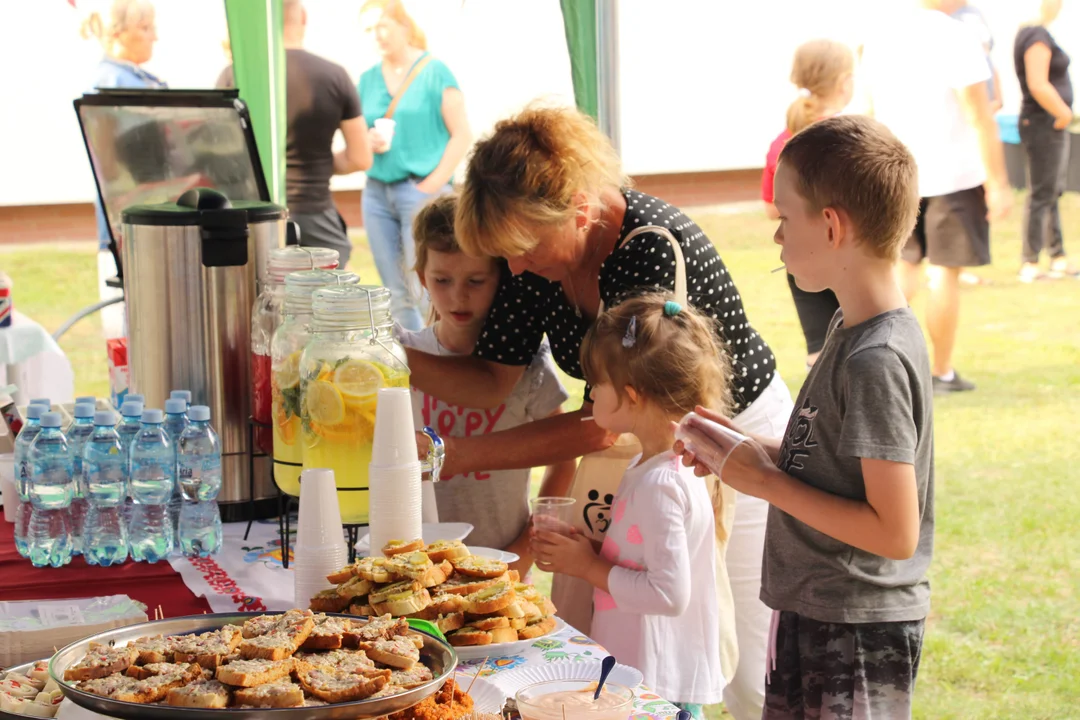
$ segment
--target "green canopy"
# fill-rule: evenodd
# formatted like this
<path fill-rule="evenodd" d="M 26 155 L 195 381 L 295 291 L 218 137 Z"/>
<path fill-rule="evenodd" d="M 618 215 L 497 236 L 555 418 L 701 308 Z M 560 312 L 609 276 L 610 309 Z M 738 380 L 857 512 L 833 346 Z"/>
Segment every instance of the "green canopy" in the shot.
<path fill-rule="evenodd" d="M 225 0 L 235 80 L 241 97 L 249 106 L 255 136 L 272 201 L 285 205 L 285 142 L 286 138 L 285 59 L 283 40 L 282 0 Z M 601 112 L 599 87 L 600 60 L 605 60 L 606 77 L 610 82 L 618 47 L 605 46 L 601 59 L 597 29 L 597 0 L 560 0 L 571 67 L 576 106 L 584 112 L 601 121 L 601 126 L 618 145 L 617 120 L 617 95 L 612 95 L 613 87 L 605 94 L 606 112 Z M 605 18 L 612 19 L 617 0 L 599 0 L 604 4 Z"/>

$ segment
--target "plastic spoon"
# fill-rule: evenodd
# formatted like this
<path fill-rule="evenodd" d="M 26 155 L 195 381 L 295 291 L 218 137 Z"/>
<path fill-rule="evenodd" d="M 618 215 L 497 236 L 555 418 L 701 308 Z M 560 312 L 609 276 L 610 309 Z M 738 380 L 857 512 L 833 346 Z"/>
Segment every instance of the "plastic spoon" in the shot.
<path fill-rule="evenodd" d="M 609 675 L 615 666 L 616 664 L 616 659 L 612 656 L 609 655 L 602 660 L 602 665 L 601 674 L 594 695 L 594 701 L 598 700 L 601 694 L 602 689 Z"/>

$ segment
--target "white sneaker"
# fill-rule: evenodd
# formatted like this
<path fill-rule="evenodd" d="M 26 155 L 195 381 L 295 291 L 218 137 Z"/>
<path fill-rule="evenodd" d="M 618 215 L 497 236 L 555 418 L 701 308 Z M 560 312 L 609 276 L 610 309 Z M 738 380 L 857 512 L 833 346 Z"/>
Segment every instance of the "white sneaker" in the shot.
<path fill-rule="evenodd" d="M 1065 256 L 1059 256 L 1051 261 L 1049 273 L 1049 277 L 1056 279 L 1067 277 L 1075 277 L 1080 276 L 1080 268 L 1074 264 Z"/>
<path fill-rule="evenodd" d="M 1018 280 L 1023 283 L 1031 283 L 1039 280 L 1046 279 L 1047 276 L 1043 273 L 1037 263 L 1024 263 L 1021 268 L 1018 275 Z"/>

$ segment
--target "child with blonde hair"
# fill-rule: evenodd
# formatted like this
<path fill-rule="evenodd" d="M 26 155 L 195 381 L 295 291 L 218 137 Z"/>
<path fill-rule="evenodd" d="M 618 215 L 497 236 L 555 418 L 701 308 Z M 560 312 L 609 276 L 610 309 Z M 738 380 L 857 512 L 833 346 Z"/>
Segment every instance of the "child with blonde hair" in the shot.
<path fill-rule="evenodd" d="M 799 96 L 788 107 L 785 128 L 770 145 L 762 178 L 761 195 L 766 207 L 766 214 L 774 220 L 779 216 L 773 203 L 774 195 L 773 185 L 779 156 L 784 146 L 791 137 L 815 121 L 837 114 L 850 104 L 854 89 L 854 56 L 848 45 L 828 39 L 816 39 L 800 45 L 795 52 L 790 80 L 798 89 Z M 802 290 L 796 285 L 794 277 L 789 273 L 786 277 L 804 335 L 807 354 L 807 367 L 811 367 L 816 360 L 823 346 L 829 322 L 839 306 L 836 297 L 831 290 L 809 292 Z"/>
<path fill-rule="evenodd" d="M 416 273 L 431 299 L 432 316 L 429 325 L 419 332 L 398 330 L 403 345 L 437 355 L 470 355 L 483 328 L 502 274 L 507 272 L 505 261 L 489 256 L 472 257 L 463 253 L 456 241 L 454 219 L 458 196 L 453 193 L 435 198 L 421 208 L 414 219 L 413 230 L 416 246 Z M 450 476 L 445 473 L 434 487 L 439 518 L 443 522 L 465 522 L 475 526 L 468 538 L 470 545 L 506 550 L 521 557 L 512 565 L 524 576 L 532 565 L 528 532 L 530 468 L 513 468 L 492 452 L 488 470 Z M 567 394 L 558 377 L 550 351 L 545 344 L 527 369 L 510 395 L 497 407 L 484 409 L 460 407 L 413 388 L 415 422 L 418 427 L 431 426 L 443 437 L 470 437 L 509 429 L 534 420 L 560 413 Z M 541 495 L 565 495 L 573 478 L 573 461 L 550 465 L 542 483 Z"/>
<path fill-rule="evenodd" d="M 598 554 L 584 536 L 537 532 L 533 548 L 542 567 L 586 580 L 594 588 L 592 637 L 622 662 L 641 669 L 647 686 L 702 719 L 702 705 L 720 702 L 727 681 L 721 668 L 722 633 L 731 629 L 732 602 L 729 589 L 718 578 L 715 516 L 723 513 L 719 486 L 695 478 L 692 470 L 682 467 L 672 449 L 674 438 L 672 424 L 696 406 L 710 403 L 732 408 L 731 362 L 720 344 L 712 321 L 666 294 L 653 293 L 629 299 L 600 315 L 585 337 L 581 350 L 582 369 L 592 388 L 594 421 L 612 433 L 632 433 L 643 448 L 624 474 L 612 503 L 612 520 Z"/>

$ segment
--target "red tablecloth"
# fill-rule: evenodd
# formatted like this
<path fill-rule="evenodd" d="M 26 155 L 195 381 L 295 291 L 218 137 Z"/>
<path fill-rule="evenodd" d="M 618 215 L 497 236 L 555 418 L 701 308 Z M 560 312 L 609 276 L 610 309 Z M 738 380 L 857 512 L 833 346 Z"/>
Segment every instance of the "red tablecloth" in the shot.
<path fill-rule="evenodd" d="M 166 617 L 200 614 L 211 610 L 204 598 L 194 596 L 168 562 L 162 561 L 154 564 L 127 562 L 119 566 L 107 567 L 89 566 L 82 557 L 75 557 L 70 564 L 61 568 L 34 568 L 28 560 L 19 556 L 14 544 L 14 525 L 0 520 L 0 600 L 7 601 L 77 598 L 114 595 L 126 595 L 147 605 L 147 616 L 153 618 L 155 609 L 160 605 Z"/>

